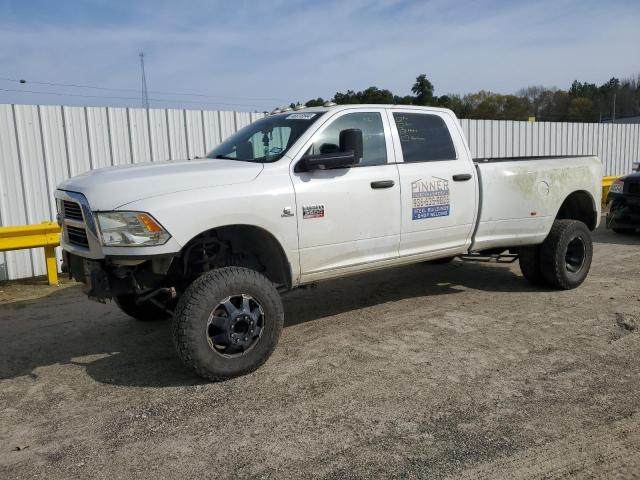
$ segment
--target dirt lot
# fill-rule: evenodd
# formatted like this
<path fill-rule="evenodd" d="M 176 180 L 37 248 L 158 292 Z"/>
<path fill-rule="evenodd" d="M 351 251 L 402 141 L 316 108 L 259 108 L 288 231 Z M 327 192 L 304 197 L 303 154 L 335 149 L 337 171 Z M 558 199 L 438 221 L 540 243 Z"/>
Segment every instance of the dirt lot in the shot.
<path fill-rule="evenodd" d="M 640 334 L 634 329 L 640 322 L 640 235 L 625 237 L 599 230 L 595 236 L 595 262 L 586 284 L 570 292 L 544 291 L 528 286 L 515 266 L 455 262 L 448 266 L 417 265 L 326 283 L 313 290 L 293 292 L 285 297 L 287 324 L 275 354 L 263 368 L 248 376 L 217 384 L 204 383 L 185 371 L 174 354 L 168 323 L 144 324 L 129 319 L 114 306 L 91 303 L 72 283 L 58 287 L 18 284 L 0 286 L 0 478 L 187 478 L 192 477 L 319 478 L 552 478 L 568 476 L 634 478 L 640 471 Z"/>

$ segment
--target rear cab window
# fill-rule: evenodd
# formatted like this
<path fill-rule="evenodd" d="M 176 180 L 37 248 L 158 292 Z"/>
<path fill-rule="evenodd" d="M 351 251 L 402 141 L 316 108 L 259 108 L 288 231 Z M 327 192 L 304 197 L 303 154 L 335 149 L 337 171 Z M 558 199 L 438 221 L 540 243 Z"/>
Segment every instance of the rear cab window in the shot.
<path fill-rule="evenodd" d="M 397 128 L 404 161 L 406 163 L 457 160 L 456 150 L 448 128 L 445 122 L 440 116 L 432 114 L 393 112 L 393 117 Z"/>

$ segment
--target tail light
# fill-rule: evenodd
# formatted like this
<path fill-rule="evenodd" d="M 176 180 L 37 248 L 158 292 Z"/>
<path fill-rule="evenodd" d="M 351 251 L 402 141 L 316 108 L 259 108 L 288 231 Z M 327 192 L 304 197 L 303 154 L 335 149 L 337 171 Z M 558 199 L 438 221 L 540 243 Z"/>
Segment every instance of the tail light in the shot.
<path fill-rule="evenodd" d="M 616 179 L 610 187 L 609 190 L 610 193 L 622 193 L 623 191 L 624 181 L 620 179 Z"/>

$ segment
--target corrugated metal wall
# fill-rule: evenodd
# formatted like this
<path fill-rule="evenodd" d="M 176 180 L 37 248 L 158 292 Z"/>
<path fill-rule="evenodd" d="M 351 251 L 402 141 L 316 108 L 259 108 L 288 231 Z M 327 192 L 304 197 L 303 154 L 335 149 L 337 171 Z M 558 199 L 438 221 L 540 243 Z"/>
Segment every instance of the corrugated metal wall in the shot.
<path fill-rule="evenodd" d="M 263 116 L 259 113 L 190 110 L 12 105 L 0 105 L 0 226 L 35 223 L 56 218 L 53 194 L 56 185 L 64 179 L 92 169 L 123 164 L 171 159 L 181 159 L 202 155 L 238 129 Z M 560 123 L 538 123 L 503 121 L 461 120 L 474 157 L 595 154 L 603 159 L 607 176 L 630 172 L 633 161 L 640 161 L 640 125 Z M 0 280 L 28 277 L 45 273 L 42 249 L 0 253 Z"/>
<path fill-rule="evenodd" d="M 621 175 L 631 172 L 633 162 L 640 161 L 640 124 L 609 124 L 546 122 L 523 122 L 492 120 L 460 120 L 474 158 L 491 157 L 564 155 L 598 155 L 603 163 L 605 175 Z"/>

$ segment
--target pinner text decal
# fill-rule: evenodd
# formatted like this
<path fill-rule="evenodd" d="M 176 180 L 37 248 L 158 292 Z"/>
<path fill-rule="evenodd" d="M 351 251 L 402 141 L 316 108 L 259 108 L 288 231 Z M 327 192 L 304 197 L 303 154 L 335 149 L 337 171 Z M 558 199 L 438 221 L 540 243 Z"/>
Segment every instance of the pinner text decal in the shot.
<path fill-rule="evenodd" d="M 428 180 L 417 180 L 411 183 L 412 201 L 412 220 L 420 220 L 435 217 L 448 216 L 450 213 L 449 181 L 438 177 L 432 177 Z"/>

